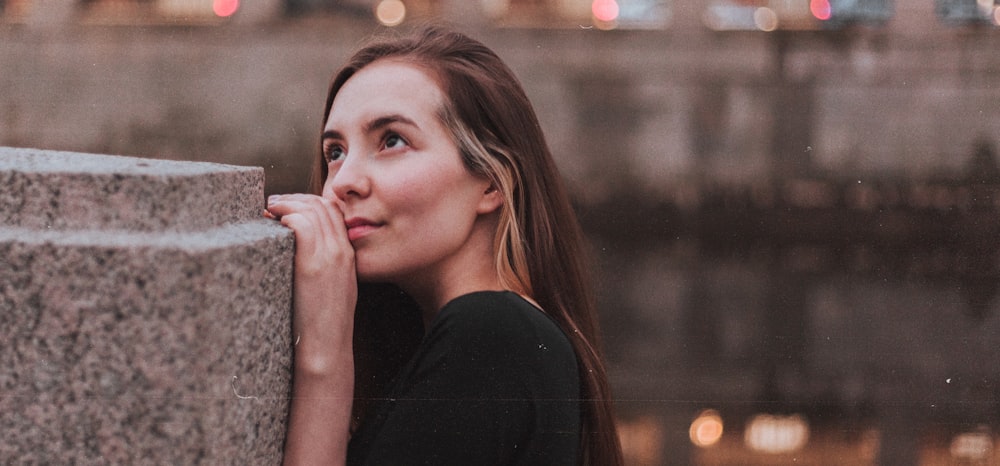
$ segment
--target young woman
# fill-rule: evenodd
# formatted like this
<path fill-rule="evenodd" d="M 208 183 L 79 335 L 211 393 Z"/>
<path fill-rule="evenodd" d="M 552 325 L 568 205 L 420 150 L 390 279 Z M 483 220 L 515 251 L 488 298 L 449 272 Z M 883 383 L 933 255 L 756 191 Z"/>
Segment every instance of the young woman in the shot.
<path fill-rule="evenodd" d="M 269 198 L 268 213 L 296 232 L 294 303 L 295 362 L 292 404 L 285 455 L 286 464 L 409 465 L 619 465 L 621 458 L 585 264 L 581 233 L 532 108 L 515 76 L 491 50 L 464 34 L 432 27 L 410 38 L 377 43 L 361 49 L 335 77 L 326 102 L 321 152 L 313 178 L 315 194 L 282 195 Z"/>

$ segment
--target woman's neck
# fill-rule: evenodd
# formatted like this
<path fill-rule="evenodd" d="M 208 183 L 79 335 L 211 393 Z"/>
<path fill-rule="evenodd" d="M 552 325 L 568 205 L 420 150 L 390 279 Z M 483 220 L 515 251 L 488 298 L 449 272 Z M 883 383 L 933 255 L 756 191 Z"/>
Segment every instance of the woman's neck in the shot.
<path fill-rule="evenodd" d="M 460 296 L 477 291 L 497 291 L 505 289 L 499 275 L 496 264 L 496 256 L 493 243 L 493 237 L 497 227 L 495 215 L 480 217 L 463 246 L 450 255 L 435 263 L 409 273 L 400 279 L 396 284 L 413 298 L 421 308 L 426 329 L 441 309 L 450 301 Z"/>

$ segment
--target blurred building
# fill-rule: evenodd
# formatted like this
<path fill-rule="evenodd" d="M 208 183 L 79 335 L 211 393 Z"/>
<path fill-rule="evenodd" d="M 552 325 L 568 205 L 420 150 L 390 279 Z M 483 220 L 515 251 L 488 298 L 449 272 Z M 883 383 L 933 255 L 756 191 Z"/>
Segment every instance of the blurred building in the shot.
<path fill-rule="evenodd" d="M 491 45 L 513 67 L 531 96 L 593 243 L 608 349 L 626 443 L 633 464 L 869 464 L 892 465 L 1000 464 L 1000 252 L 995 241 L 1000 233 L 1000 11 L 993 0 L 340 0 L 1 0 L 0 42 L 0 144 L 265 166 L 270 192 L 302 190 L 309 160 L 315 153 L 328 77 L 357 45 L 372 35 L 433 20 L 449 21 Z"/>

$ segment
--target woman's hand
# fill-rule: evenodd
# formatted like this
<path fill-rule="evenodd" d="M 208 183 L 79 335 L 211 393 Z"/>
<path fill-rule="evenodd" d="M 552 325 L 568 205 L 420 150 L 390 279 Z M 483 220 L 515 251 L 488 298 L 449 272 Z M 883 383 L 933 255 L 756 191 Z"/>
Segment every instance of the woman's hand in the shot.
<path fill-rule="evenodd" d="M 358 293 L 353 248 L 348 239 L 343 215 L 335 202 L 318 196 L 306 194 L 276 195 L 269 198 L 268 212 L 295 233 L 294 303 L 295 311 L 293 322 L 294 337 L 298 344 L 297 356 L 309 356 L 308 366 L 299 368 L 324 372 L 335 368 L 328 365 L 323 355 L 332 350 L 342 349 L 345 343 L 350 348 L 354 312 Z M 302 354 L 301 348 L 310 350 Z"/>
<path fill-rule="evenodd" d="M 354 372 L 352 347 L 354 314 L 358 291 L 353 249 L 348 239 L 342 212 L 334 201 L 313 195 L 293 194 L 269 197 L 266 216 L 276 219 L 294 231 L 296 241 L 293 300 L 294 304 L 293 328 L 295 345 L 295 364 L 292 405 L 285 447 L 285 464 L 343 464 L 345 459 L 353 393 Z"/>

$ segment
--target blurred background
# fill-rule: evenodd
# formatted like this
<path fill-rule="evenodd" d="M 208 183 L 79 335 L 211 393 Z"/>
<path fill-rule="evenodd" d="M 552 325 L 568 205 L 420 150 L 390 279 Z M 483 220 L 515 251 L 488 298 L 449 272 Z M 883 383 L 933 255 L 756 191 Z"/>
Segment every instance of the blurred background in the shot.
<path fill-rule="evenodd" d="M 353 49 L 375 34 L 434 21 L 450 23 L 493 46 L 523 80 L 567 180 L 593 248 L 608 356 L 629 465 L 1000 465 L 1000 254 L 996 239 L 1000 230 L 1000 10 L 994 0 L 165 0 L 0 0 L 0 145 L 263 166 L 269 193 L 304 190 L 310 159 L 316 154 L 328 79 Z"/>

